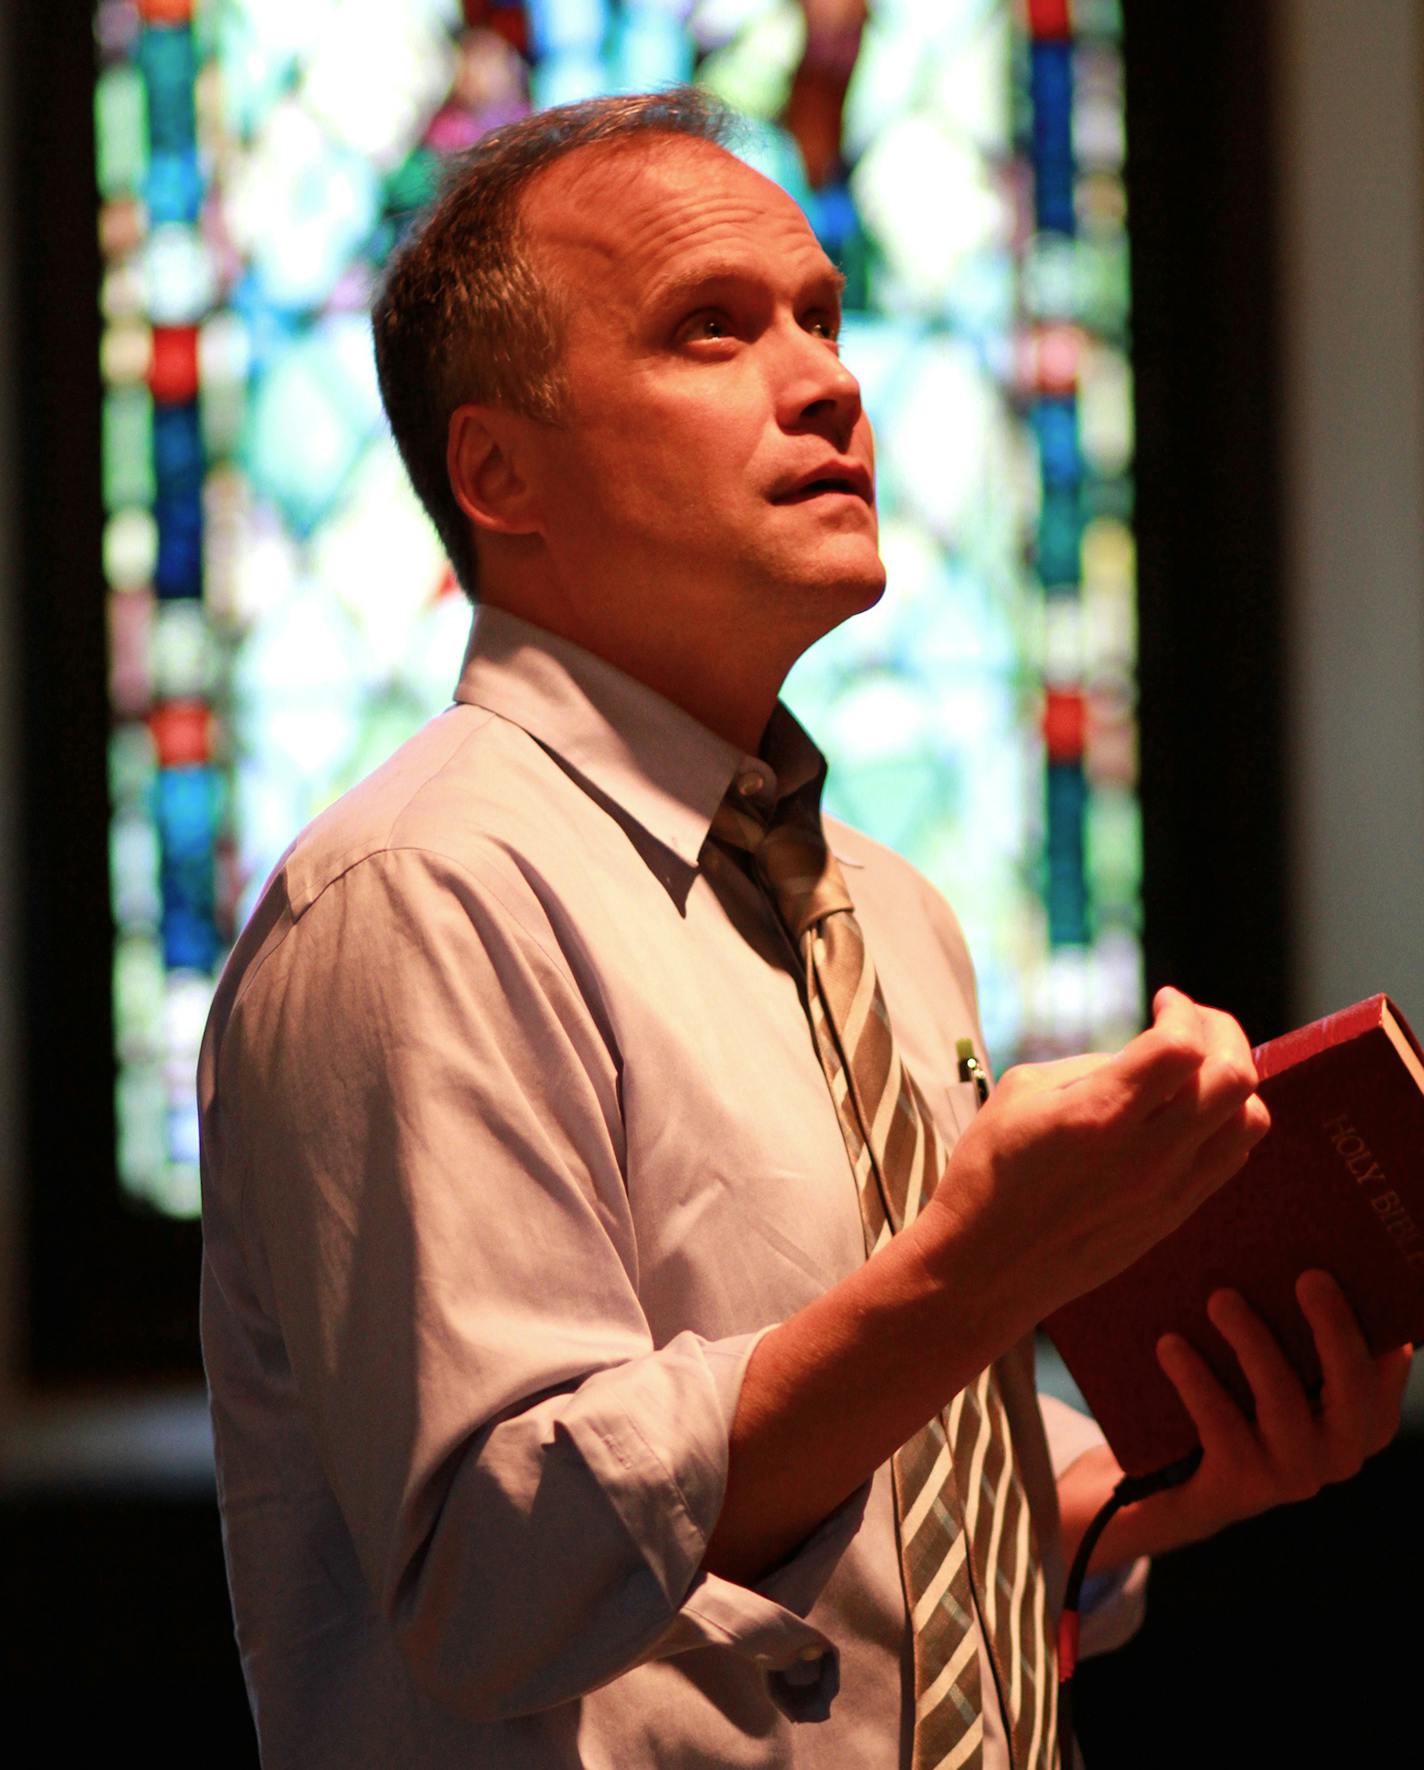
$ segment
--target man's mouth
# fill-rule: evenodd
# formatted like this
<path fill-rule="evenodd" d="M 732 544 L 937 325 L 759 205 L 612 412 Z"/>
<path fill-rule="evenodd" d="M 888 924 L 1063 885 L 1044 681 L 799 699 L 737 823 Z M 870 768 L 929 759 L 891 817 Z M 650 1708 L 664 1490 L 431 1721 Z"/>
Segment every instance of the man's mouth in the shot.
<path fill-rule="evenodd" d="M 819 479 L 798 490 L 774 501 L 784 503 L 796 503 L 805 501 L 811 498 L 828 494 L 848 495 L 859 498 L 861 494 L 858 489 L 847 480 L 833 479 Z"/>
<path fill-rule="evenodd" d="M 868 470 L 858 464 L 842 460 L 827 462 L 796 479 L 772 497 L 774 503 L 798 503 L 822 496 L 850 496 L 869 503 L 873 494 Z"/>

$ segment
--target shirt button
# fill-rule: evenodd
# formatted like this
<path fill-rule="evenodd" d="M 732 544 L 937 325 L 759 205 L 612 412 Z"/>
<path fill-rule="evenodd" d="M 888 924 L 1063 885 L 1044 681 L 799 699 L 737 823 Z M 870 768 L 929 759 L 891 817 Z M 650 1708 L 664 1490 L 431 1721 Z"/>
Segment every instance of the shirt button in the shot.
<path fill-rule="evenodd" d="M 736 787 L 738 793 L 744 796 L 749 796 L 760 792 L 767 786 L 767 777 L 764 773 L 754 770 L 748 770 L 738 777 Z"/>

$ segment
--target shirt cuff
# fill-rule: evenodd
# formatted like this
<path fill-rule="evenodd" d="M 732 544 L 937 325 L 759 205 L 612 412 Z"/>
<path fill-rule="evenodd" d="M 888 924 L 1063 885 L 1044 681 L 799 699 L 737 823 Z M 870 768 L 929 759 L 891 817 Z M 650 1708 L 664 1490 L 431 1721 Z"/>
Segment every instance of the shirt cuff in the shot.
<path fill-rule="evenodd" d="M 1149 1561 L 1144 1557 L 1085 1579 L 1080 1596 L 1079 1658 L 1116 1650 L 1134 1635 L 1144 1619 Z M 1106 1442 L 1095 1420 L 1052 1396 L 1040 1393 L 1040 1401 L 1055 1479 L 1084 1453 Z"/>
<path fill-rule="evenodd" d="M 1081 1594 L 1078 1654 L 1080 1659 L 1115 1650 L 1123 1645 L 1134 1635 L 1144 1619 L 1149 1566 L 1149 1558 L 1141 1557 L 1122 1567 L 1111 1569 L 1085 1579 Z"/>
<path fill-rule="evenodd" d="M 755 1663 L 762 1673 L 770 1700 L 792 1721 L 825 1721 L 840 1684 L 839 1650 L 828 1636 L 805 1620 L 861 1522 L 872 1483 L 866 1482 L 822 1522 L 794 1553 L 753 1586 L 743 1586 L 706 1572 L 699 1575 L 671 1626 L 647 1657 L 657 1658 L 698 1647 L 715 1646 L 730 1650 Z"/>
<path fill-rule="evenodd" d="M 752 1585 L 742 1585 L 699 1568 L 669 1625 L 640 1657 L 639 1664 L 710 1646 L 737 1654 L 759 1668 L 772 1703 L 792 1721 L 826 1720 L 840 1683 L 839 1651 L 830 1638 L 805 1620 L 859 1526 L 872 1487 L 869 1480 L 834 1510 L 791 1555 Z M 699 1352 L 717 1398 L 725 1431 L 724 1444 L 729 1441 L 748 1361 L 767 1329 L 718 1341 L 700 1341 Z M 705 1552 L 705 1537 L 699 1544 L 697 1559 Z M 709 1538 L 716 1517 L 705 1526 Z"/>

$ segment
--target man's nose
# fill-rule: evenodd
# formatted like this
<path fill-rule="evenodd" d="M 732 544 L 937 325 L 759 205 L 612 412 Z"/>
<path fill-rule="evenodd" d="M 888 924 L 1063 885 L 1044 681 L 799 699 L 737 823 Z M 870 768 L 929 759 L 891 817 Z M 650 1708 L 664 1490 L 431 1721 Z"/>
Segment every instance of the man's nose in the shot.
<path fill-rule="evenodd" d="M 859 382 L 825 337 L 797 326 L 786 347 L 787 354 L 781 366 L 778 416 L 784 429 L 811 428 L 832 436 L 838 448 L 845 450 L 863 409 Z"/>

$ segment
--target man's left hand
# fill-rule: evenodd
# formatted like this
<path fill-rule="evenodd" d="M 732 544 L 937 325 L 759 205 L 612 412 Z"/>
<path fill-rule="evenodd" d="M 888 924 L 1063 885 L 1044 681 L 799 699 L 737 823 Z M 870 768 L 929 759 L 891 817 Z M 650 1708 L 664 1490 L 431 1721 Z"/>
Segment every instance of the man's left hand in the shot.
<path fill-rule="evenodd" d="M 1348 1479 L 1395 1435 L 1412 1353 L 1408 1345 L 1372 1357 L 1345 1295 L 1328 1272 L 1312 1270 L 1297 1280 L 1296 1296 L 1312 1331 L 1324 1379 L 1319 1400 L 1313 1404 L 1270 1329 L 1237 1292 L 1219 1291 L 1209 1299 L 1208 1318 L 1234 1351 L 1254 1396 L 1255 1418 L 1245 1415 L 1199 1353 L 1179 1335 L 1163 1336 L 1157 1356 L 1197 1428 L 1204 1456 L 1196 1473 L 1181 1486 L 1124 1508 L 1107 1527 L 1091 1562 L 1096 1570 L 1206 1537 L 1224 1526 L 1283 1504 L 1310 1498 L 1328 1484 Z M 1121 1472 L 1109 1452 L 1099 1450 L 1077 1460 L 1059 1483 L 1066 1551 L 1070 1556 L 1094 1509 L 1106 1499 Z"/>

